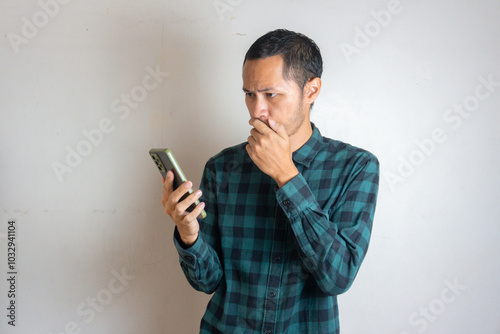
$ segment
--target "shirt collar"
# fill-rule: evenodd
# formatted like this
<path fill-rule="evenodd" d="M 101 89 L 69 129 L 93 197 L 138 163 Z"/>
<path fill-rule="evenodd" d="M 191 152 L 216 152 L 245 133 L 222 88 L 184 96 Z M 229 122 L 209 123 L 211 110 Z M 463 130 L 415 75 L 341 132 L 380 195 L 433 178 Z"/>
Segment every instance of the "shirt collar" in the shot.
<path fill-rule="evenodd" d="M 296 162 L 304 165 L 308 168 L 311 162 L 319 151 L 320 145 L 321 147 L 322 136 L 321 134 L 312 121 L 311 126 L 313 131 L 312 134 L 305 144 L 299 148 L 299 149 L 292 153 L 292 159 Z"/>

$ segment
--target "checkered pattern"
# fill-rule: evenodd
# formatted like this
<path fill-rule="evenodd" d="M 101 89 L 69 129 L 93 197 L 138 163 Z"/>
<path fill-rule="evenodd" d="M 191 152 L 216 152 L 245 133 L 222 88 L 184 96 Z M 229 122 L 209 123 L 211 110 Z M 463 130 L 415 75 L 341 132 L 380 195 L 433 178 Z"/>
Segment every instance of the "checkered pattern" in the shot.
<path fill-rule="evenodd" d="M 181 266 L 189 282 L 195 289 L 213 294 L 201 323 L 200 333 L 295 333 L 302 334 L 339 333 L 337 295 L 347 291 L 353 282 L 368 249 L 378 189 L 379 165 L 377 158 L 369 152 L 338 141 L 322 137 L 312 122 L 313 134 L 306 144 L 293 153 L 293 160 L 300 173 L 280 189 L 272 178 L 261 172 L 248 156 L 244 143 L 224 150 L 207 162 L 200 187 L 203 191 L 202 201 L 206 203 L 207 218 L 200 220 L 201 232 L 195 244 L 189 248 L 184 248 L 176 230 L 174 240 L 180 256 Z"/>

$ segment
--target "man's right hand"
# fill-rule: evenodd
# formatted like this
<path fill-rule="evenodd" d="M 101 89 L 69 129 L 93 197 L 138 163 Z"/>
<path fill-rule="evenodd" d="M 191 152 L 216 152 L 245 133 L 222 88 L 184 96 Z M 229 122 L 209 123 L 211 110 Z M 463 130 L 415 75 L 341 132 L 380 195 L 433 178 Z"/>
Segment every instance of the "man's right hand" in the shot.
<path fill-rule="evenodd" d="M 183 195 L 187 193 L 192 186 L 192 182 L 188 181 L 184 183 L 174 191 L 173 188 L 173 181 L 174 177 L 172 171 L 168 171 L 165 179 L 162 178 L 164 186 L 163 187 L 163 196 L 161 202 L 164 207 L 166 212 L 172 219 L 176 225 L 180 236 L 186 246 L 192 246 L 198 238 L 199 224 L 197 218 L 201 213 L 205 205 L 203 202 L 197 205 L 195 209 L 191 212 L 187 212 L 186 209 L 194 203 L 201 195 L 201 190 L 196 191 L 180 202 L 179 201 Z"/>

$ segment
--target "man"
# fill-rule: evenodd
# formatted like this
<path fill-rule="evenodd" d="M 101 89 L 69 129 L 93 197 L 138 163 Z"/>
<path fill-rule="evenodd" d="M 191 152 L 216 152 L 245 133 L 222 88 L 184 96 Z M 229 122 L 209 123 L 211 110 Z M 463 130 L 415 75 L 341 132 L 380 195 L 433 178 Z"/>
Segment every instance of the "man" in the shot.
<path fill-rule="evenodd" d="M 252 127 L 247 142 L 224 150 L 210 159 L 204 169 L 200 190 L 178 202 L 193 184 L 189 182 L 172 191 L 172 173 L 167 174 L 162 201 L 166 211 L 176 224 L 174 242 L 179 253 L 181 266 L 190 284 L 196 289 L 213 295 L 201 322 L 200 333 L 339 333 L 337 295 L 346 291 L 351 285 L 367 252 L 378 190 L 379 168 L 377 157 L 366 151 L 322 136 L 310 119 L 310 109 L 321 90 L 322 59 L 317 45 L 304 35 L 285 30 L 275 30 L 261 37 L 248 49 L 243 66 L 243 89 Z M 190 213 L 185 210 L 200 197 L 202 202 Z M 196 219 L 205 206 L 207 215 L 206 219 Z"/>

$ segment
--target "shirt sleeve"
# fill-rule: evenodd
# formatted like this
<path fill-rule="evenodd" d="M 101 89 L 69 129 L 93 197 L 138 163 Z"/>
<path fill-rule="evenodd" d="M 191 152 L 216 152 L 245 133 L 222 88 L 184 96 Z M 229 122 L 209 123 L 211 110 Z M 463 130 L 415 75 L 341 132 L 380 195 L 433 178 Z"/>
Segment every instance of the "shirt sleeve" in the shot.
<path fill-rule="evenodd" d="M 277 191 L 277 200 L 289 220 L 304 269 L 312 275 L 320 289 L 327 294 L 337 295 L 347 291 L 352 284 L 368 249 L 378 190 L 379 174 L 379 163 L 376 157 L 367 152 L 363 159 L 358 159 L 350 174 L 346 178 L 339 196 L 330 208 L 321 208 L 304 177 L 300 173 Z"/>
<path fill-rule="evenodd" d="M 191 247 L 187 247 L 182 241 L 176 227 L 174 233 L 174 243 L 179 255 L 179 261 L 182 269 L 190 285 L 197 290 L 209 294 L 215 291 L 223 276 L 223 271 L 218 252 L 220 240 L 217 225 L 216 195 L 215 191 L 215 172 L 210 159 L 206 165 L 204 170 L 200 187 L 202 194 L 201 200 L 205 203 L 205 210 L 207 214 L 206 219 L 199 219 L 200 229 L 199 235 L 196 241 Z"/>

